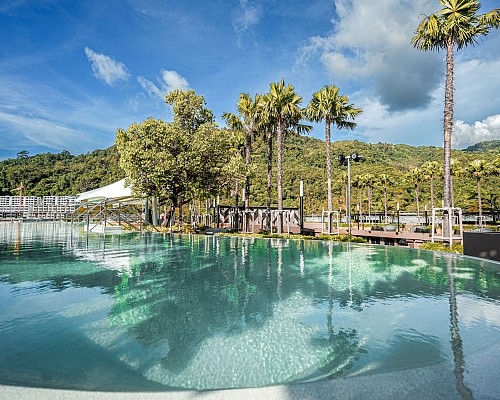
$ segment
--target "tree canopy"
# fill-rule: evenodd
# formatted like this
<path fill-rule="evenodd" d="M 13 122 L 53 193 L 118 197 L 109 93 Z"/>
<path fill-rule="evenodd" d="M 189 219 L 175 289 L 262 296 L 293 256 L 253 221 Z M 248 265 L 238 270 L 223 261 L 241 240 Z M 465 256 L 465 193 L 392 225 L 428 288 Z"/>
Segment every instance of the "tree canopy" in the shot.
<path fill-rule="evenodd" d="M 202 96 L 198 96 L 192 91 L 173 91 L 167 97 L 167 102 L 173 106 L 174 114 L 174 121 L 170 123 L 150 118 L 140 123 L 134 123 L 126 130 L 118 129 L 116 135 L 116 144 L 120 157 L 120 165 L 125 173 L 127 182 L 132 184 L 134 194 L 138 196 L 154 196 L 173 206 L 187 203 L 196 198 L 204 198 L 224 192 L 231 180 L 231 173 L 227 167 L 234 164 L 233 158 L 244 143 L 240 134 L 231 131 L 219 129 L 213 121 L 213 113 L 208 109 L 204 108 L 205 102 Z"/>

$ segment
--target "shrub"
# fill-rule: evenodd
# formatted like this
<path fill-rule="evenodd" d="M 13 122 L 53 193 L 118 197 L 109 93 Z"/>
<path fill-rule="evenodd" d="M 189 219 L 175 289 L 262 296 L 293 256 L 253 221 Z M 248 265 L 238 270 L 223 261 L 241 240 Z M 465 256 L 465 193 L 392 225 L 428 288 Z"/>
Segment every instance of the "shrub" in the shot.
<path fill-rule="evenodd" d="M 450 253 L 463 254 L 463 245 L 459 244 L 460 243 L 453 243 L 452 247 L 451 248 L 446 244 L 444 244 L 440 242 L 428 242 L 421 245 L 419 249 L 427 250 L 445 252 Z"/>

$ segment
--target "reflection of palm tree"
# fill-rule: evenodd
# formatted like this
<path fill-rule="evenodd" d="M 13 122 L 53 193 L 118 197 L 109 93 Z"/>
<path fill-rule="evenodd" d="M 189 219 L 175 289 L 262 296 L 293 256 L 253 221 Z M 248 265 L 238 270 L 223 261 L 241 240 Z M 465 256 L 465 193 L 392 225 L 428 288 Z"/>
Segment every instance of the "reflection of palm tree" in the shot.
<path fill-rule="evenodd" d="M 464 378 L 464 366 L 465 362 L 464 358 L 462 341 L 459 330 L 458 313 L 454 275 L 452 268 L 453 258 L 447 258 L 447 271 L 449 287 L 450 319 L 451 344 L 454 357 L 454 372 L 457 382 L 457 388 L 459 392 L 464 400 L 473 400 L 473 395 L 470 389 L 465 385 Z"/>

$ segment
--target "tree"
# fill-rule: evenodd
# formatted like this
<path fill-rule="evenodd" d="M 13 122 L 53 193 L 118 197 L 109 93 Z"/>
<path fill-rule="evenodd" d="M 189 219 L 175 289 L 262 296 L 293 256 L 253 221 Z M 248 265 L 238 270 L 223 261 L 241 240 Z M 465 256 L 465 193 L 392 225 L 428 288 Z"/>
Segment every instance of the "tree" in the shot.
<path fill-rule="evenodd" d="M 455 205 L 455 200 L 453 182 L 453 177 L 457 177 L 461 176 L 464 172 L 457 160 L 456 160 L 452 158 L 450 161 L 450 183 L 451 201 L 451 205 L 454 209 Z"/>
<path fill-rule="evenodd" d="M 303 98 L 295 93 L 295 88 L 291 85 L 285 85 L 284 78 L 278 83 L 271 83 L 269 92 L 261 98 L 261 105 L 265 115 L 265 118 L 274 123 L 276 131 L 277 154 L 278 206 L 278 233 L 282 234 L 283 228 L 283 184 L 282 153 L 283 137 L 288 129 L 298 126 L 301 119 L 304 118 L 304 111 L 299 107 Z"/>
<path fill-rule="evenodd" d="M 482 210 L 481 187 L 481 179 L 484 177 L 489 175 L 493 173 L 492 165 L 489 164 L 484 160 L 477 159 L 472 161 L 469 165 L 467 169 L 468 174 L 472 177 L 476 179 L 477 194 L 478 204 L 479 222 L 479 226 L 482 227 Z"/>
<path fill-rule="evenodd" d="M 451 144 L 453 121 L 454 64 L 454 51 L 475 44 L 479 36 L 487 35 L 492 28 L 498 28 L 500 24 L 500 7 L 485 14 L 478 14 L 481 4 L 476 0 L 440 0 L 443 9 L 434 14 L 424 17 L 417 27 L 415 36 L 411 39 L 415 48 L 425 51 L 434 50 L 446 50 L 446 71 L 444 117 L 444 177 L 443 196 L 444 206 L 449 208 L 450 204 L 451 181 L 450 176 Z"/>
<path fill-rule="evenodd" d="M 174 123 L 168 123 L 150 118 L 139 124 L 132 124 L 126 131 L 118 129 L 116 135 L 116 144 L 120 157 L 120 165 L 125 172 L 127 181 L 132 184 L 134 194 L 138 196 L 155 196 L 174 207 L 188 203 L 194 198 L 205 198 L 222 192 L 232 183 L 232 176 L 226 167 L 232 164 L 232 158 L 240 149 L 242 136 L 226 130 L 220 130 L 212 121 L 212 112 L 204 108 L 204 100 L 202 96 L 195 95 L 193 91 L 184 92 L 174 91 L 167 96 L 167 100 L 172 102 L 174 111 Z"/>
<path fill-rule="evenodd" d="M 414 168 L 407 173 L 405 177 L 405 180 L 413 185 L 415 193 L 416 202 L 417 210 L 417 214 L 418 220 L 420 217 L 419 193 L 419 186 L 423 179 L 424 175 L 423 176 L 423 171 L 419 168 Z"/>
<path fill-rule="evenodd" d="M 359 222 L 363 224 L 363 228 L 364 227 L 362 215 L 363 215 L 363 190 L 366 186 L 365 176 L 361 174 L 362 175 L 355 175 L 352 180 L 352 186 L 358 188 L 359 200 L 358 206 L 359 208 Z"/>
<path fill-rule="evenodd" d="M 24 150 L 17 153 L 17 158 L 20 159 L 25 159 L 29 157 L 29 152 L 26 150 Z"/>
<path fill-rule="evenodd" d="M 367 208 L 369 220 L 371 219 L 371 200 L 372 190 L 376 184 L 376 180 L 375 176 L 369 173 L 365 174 L 364 174 L 363 178 L 365 186 L 367 190 Z"/>
<path fill-rule="evenodd" d="M 192 90 L 184 91 L 178 90 L 174 90 L 167 95 L 165 101 L 167 104 L 171 105 L 174 113 L 174 123 L 187 132 L 192 133 L 198 129 L 202 125 L 206 123 L 213 123 L 214 119 L 213 112 L 209 109 L 205 108 L 206 103 L 203 96 L 196 95 L 196 93 Z"/>
<path fill-rule="evenodd" d="M 385 174 L 381 174 L 379 177 L 378 182 L 382 185 L 383 189 L 384 197 L 384 219 L 385 223 L 388 223 L 387 208 L 387 190 L 388 186 L 393 184 L 395 182 L 394 181 L 389 175 Z M 417 201 L 417 206 L 418 204 L 418 199 Z"/>
<path fill-rule="evenodd" d="M 422 171 L 424 178 L 429 180 L 430 186 L 431 208 L 435 208 L 434 195 L 434 180 L 437 175 L 441 173 L 441 167 L 438 162 L 434 161 L 428 161 L 422 165 Z"/>
<path fill-rule="evenodd" d="M 339 95 L 339 89 L 334 85 L 329 86 L 325 86 L 319 91 L 313 94 L 313 97 L 307 107 L 307 117 L 310 121 L 317 122 L 325 121 L 326 160 L 327 177 L 328 185 L 328 201 L 329 223 L 329 232 L 332 233 L 332 224 L 331 217 L 333 209 L 332 202 L 332 172 L 331 168 L 330 135 L 330 129 L 332 123 L 336 125 L 338 129 L 347 128 L 352 130 L 357 126 L 353 121 L 358 115 L 362 113 L 362 109 L 355 108 L 353 104 L 348 104 L 349 100 L 347 96 L 343 95 Z"/>
<path fill-rule="evenodd" d="M 250 202 L 249 204 L 251 185 L 250 167 L 251 161 L 252 140 L 260 122 L 261 111 L 259 107 L 259 104 L 261 96 L 257 94 L 255 95 L 255 99 L 252 99 L 249 94 L 241 93 L 237 105 L 237 109 L 241 119 L 236 115 L 229 113 L 224 113 L 222 117 L 226 122 L 230 128 L 238 130 L 244 130 L 246 139 L 245 154 L 245 165 L 247 170 L 246 179 L 244 204 L 245 202 L 245 224 L 244 228 L 248 229 L 248 217 Z"/>

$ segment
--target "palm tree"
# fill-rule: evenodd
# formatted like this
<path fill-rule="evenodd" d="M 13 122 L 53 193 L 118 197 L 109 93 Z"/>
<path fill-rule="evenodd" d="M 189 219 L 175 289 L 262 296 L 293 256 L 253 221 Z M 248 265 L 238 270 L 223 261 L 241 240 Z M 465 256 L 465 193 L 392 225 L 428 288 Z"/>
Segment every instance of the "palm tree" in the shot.
<path fill-rule="evenodd" d="M 455 200 L 453 182 L 453 177 L 457 177 L 461 176 L 464 172 L 457 160 L 456 160 L 452 158 L 450 161 L 450 181 L 451 203 L 451 207 L 455 208 Z"/>
<path fill-rule="evenodd" d="M 420 216 L 419 193 L 419 186 L 421 182 L 422 182 L 424 177 L 423 172 L 420 168 L 415 168 L 411 170 L 406 174 L 405 179 L 407 182 L 412 184 L 414 188 L 416 201 L 417 211 L 417 217 L 420 222 Z"/>
<path fill-rule="evenodd" d="M 282 163 L 282 151 L 283 137 L 287 130 L 298 125 L 300 120 L 304 117 L 304 111 L 299 107 L 302 100 L 300 96 L 295 93 L 295 88 L 291 85 L 285 85 L 283 78 L 279 83 L 271 83 L 269 92 L 261 98 L 260 103 L 265 115 L 265 118 L 273 122 L 275 126 L 277 149 L 278 211 L 278 232 L 280 235 L 283 231 L 283 216 L 282 212 L 283 206 L 283 195 L 282 182 L 283 178 Z"/>
<path fill-rule="evenodd" d="M 329 222 L 329 232 L 331 233 L 332 224 L 331 217 L 333 209 L 332 204 L 332 178 L 331 163 L 330 140 L 330 128 L 332 123 L 336 125 L 338 129 L 347 128 L 353 130 L 357 125 L 352 121 L 362 112 L 362 108 L 355 108 L 353 104 L 348 104 L 349 100 L 347 96 L 343 95 L 339 95 L 339 89 L 334 85 L 329 86 L 325 86 L 319 91 L 313 94 L 313 97 L 307 107 L 307 117 L 310 121 L 317 122 L 325 121 L 326 158 L 327 175 L 328 185 L 328 200 Z"/>
<path fill-rule="evenodd" d="M 385 174 L 381 174 L 379 177 L 378 182 L 383 186 L 384 196 L 384 220 L 386 224 L 388 223 L 387 208 L 387 188 L 388 186 L 393 184 L 395 182 L 394 181 L 389 175 Z M 417 203 L 418 205 L 418 200 Z"/>
<path fill-rule="evenodd" d="M 359 222 L 362 223 L 364 229 L 364 225 L 362 220 L 363 208 L 363 195 L 362 197 L 363 190 L 366 186 L 365 182 L 364 175 L 357 175 L 353 177 L 352 183 L 353 187 L 354 187 L 358 188 L 359 200 Z"/>
<path fill-rule="evenodd" d="M 246 180 L 245 187 L 245 197 L 244 199 L 245 209 L 244 230 L 248 230 L 249 203 L 251 186 L 250 172 L 251 156 L 252 139 L 257 129 L 260 122 L 260 111 L 259 104 L 261 96 L 258 93 L 253 100 L 250 95 L 245 93 L 241 93 L 237 105 L 237 109 L 240 117 L 230 113 L 225 113 L 221 116 L 226 122 L 230 128 L 237 130 L 245 130 L 246 143 L 245 152 Z"/>
<path fill-rule="evenodd" d="M 421 168 L 425 179 L 429 179 L 430 183 L 430 187 L 431 205 L 432 208 L 435 208 L 434 195 L 434 178 L 441 172 L 441 168 L 439 164 L 435 161 L 427 161 Z"/>
<path fill-rule="evenodd" d="M 487 176 L 493 173 L 492 165 L 488 164 L 485 160 L 476 159 L 476 160 L 471 161 L 467 169 L 468 174 L 476 179 L 477 193 L 478 204 L 479 222 L 479 226 L 482 227 L 482 211 L 481 188 L 481 179 L 486 176 Z"/>
<path fill-rule="evenodd" d="M 451 182 L 450 177 L 451 143 L 453 120 L 454 63 L 454 54 L 455 48 L 459 50 L 477 42 L 478 36 L 487 35 L 492 28 L 498 28 L 500 24 L 500 7 L 485 14 L 478 14 L 481 4 L 476 0 L 440 0 L 443 9 L 429 16 L 425 16 L 419 24 L 411 41 L 416 49 L 425 51 L 434 50 L 446 50 L 446 72 L 444 118 L 444 179 L 443 198 L 445 207 L 450 207 Z"/>
<path fill-rule="evenodd" d="M 371 200 L 372 190 L 376 183 L 376 179 L 374 175 L 370 174 L 364 174 L 363 179 L 365 186 L 367 189 L 367 201 L 368 215 L 369 221 L 371 218 Z"/>

